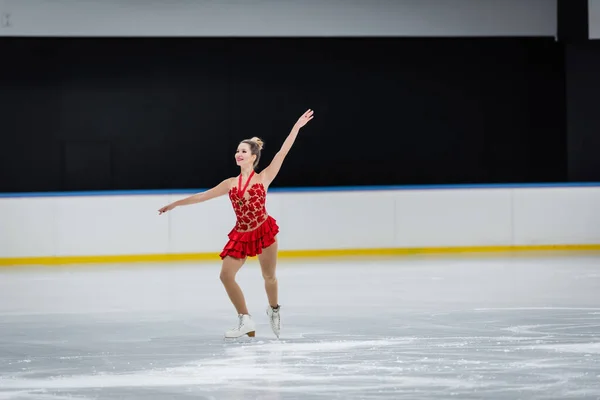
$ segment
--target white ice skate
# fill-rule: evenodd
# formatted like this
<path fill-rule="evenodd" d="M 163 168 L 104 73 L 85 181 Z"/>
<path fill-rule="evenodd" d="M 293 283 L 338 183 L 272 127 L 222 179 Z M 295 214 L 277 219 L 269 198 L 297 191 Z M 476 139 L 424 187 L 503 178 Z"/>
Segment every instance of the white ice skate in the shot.
<path fill-rule="evenodd" d="M 272 306 L 268 306 L 266 311 L 267 315 L 269 318 L 271 328 L 278 339 L 279 339 L 281 327 L 280 308 L 279 304 L 275 310 Z"/>
<path fill-rule="evenodd" d="M 238 314 L 239 321 L 238 326 L 226 332 L 225 335 L 226 338 L 238 338 L 244 335 L 248 335 L 250 337 L 255 337 L 255 323 L 252 319 L 250 315 L 246 314 Z"/>

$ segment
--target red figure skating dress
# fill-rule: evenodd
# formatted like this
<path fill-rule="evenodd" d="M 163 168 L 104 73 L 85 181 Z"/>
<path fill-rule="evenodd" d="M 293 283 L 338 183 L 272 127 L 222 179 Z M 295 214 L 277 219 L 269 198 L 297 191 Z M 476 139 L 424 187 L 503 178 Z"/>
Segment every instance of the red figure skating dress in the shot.
<path fill-rule="evenodd" d="M 242 259 L 246 257 L 252 257 L 262 253 L 263 249 L 275 243 L 275 237 L 280 230 L 275 219 L 268 215 L 265 205 L 266 199 L 266 191 L 262 183 L 255 183 L 248 188 L 248 185 L 254 175 L 253 171 L 242 189 L 242 176 L 239 177 L 238 185 L 230 189 L 229 194 L 236 216 L 237 220 L 235 227 L 228 233 L 229 240 L 220 255 L 221 259 L 227 256 Z"/>

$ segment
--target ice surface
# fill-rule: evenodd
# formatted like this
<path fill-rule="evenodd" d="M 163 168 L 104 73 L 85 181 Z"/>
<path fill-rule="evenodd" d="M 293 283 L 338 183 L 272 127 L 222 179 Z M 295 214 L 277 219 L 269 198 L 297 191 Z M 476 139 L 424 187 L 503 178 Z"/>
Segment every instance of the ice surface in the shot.
<path fill-rule="evenodd" d="M 589 399 L 600 398 L 600 256 L 555 254 L 547 256 L 423 257 L 392 259 L 320 260 L 300 262 L 281 261 L 278 271 L 282 309 L 282 337 L 278 341 L 270 331 L 265 314 L 266 298 L 259 268 L 255 260 L 243 268 L 238 278 L 258 326 L 255 339 L 223 340 L 223 332 L 237 323 L 235 313 L 219 281 L 219 264 L 119 265 L 0 269 L 0 399 L 308 399 Z"/>

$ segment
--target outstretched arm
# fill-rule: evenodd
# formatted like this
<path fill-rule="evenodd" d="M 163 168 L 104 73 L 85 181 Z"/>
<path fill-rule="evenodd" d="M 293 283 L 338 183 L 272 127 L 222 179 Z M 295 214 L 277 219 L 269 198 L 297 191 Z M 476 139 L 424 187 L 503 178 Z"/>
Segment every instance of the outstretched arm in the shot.
<path fill-rule="evenodd" d="M 160 209 L 159 210 L 159 215 L 173 209 L 178 206 L 190 205 L 202 202 L 224 195 L 229 192 L 230 179 L 224 179 L 221 183 L 214 187 L 204 192 L 202 192 L 174 202 Z"/>
<path fill-rule="evenodd" d="M 278 174 L 284 160 L 291 148 L 301 128 L 313 118 L 313 110 L 309 109 L 298 119 L 282 146 L 269 165 L 260 173 L 263 177 L 263 184 L 268 187 Z"/>

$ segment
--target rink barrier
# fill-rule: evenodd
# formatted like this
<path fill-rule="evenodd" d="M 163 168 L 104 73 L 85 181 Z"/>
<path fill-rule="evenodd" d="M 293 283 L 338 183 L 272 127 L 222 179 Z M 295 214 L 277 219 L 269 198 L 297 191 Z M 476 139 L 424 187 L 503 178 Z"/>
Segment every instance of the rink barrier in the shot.
<path fill-rule="evenodd" d="M 282 250 L 278 252 L 278 259 L 312 259 L 358 257 L 368 257 L 372 258 L 385 257 L 414 256 L 418 255 L 427 256 L 459 254 L 465 255 L 474 254 L 504 254 L 532 252 L 591 252 L 600 251 L 600 244 L 585 244 L 575 245 L 542 245 L 520 246 L 489 246 L 455 247 L 398 248 L 366 249 L 297 250 Z M 188 262 L 202 262 L 214 264 L 221 261 L 218 253 L 194 253 L 118 255 L 77 256 L 28 257 L 0 258 L 0 267 L 23 266 L 49 266 L 95 264 L 155 263 Z M 249 258 L 247 262 L 251 262 L 257 258 Z"/>
<path fill-rule="evenodd" d="M 420 185 L 376 185 L 354 186 L 292 187 L 272 187 L 268 189 L 269 193 L 336 192 L 350 192 L 397 191 L 432 190 L 481 189 L 516 189 L 539 188 L 569 188 L 600 187 L 600 182 L 562 182 L 556 183 L 550 182 L 548 183 L 509 183 L 487 184 L 442 184 Z M 133 196 L 156 195 L 189 195 L 205 191 L 211 188 L 196 188 L 194 189 L 156 189 L 124 190 L 86 191 L 42 192 L 14 192 L 0 193 L 0 198 L 24 198 L 47 197 L 85 197 L 108 196 Z"/>
<path fill-rule="evenodd" d="M 526 184 L 366 186 L 271 188 L 270 210 L 285 225 L 279 249 L 281 259 L 367 256 L 373 257 L 448 254 L 516 253 L 542 251 L 600 251 L 600 182 L 579 183 L 544 183 Z M 165 217 L 150 218 L 163 203 L 206 189 L 181 190 L 8 193 L 0 194 L 4 212 L 0 220 L 0 266 L 127 263 L 140 262 L 220 262 L 218 255 L 234 220 L 227 198 L 215 199 L 205 206 L 192 208 L 184 213 L 170 213 Z M 324 223 L 322 230 L 303 231 L 302 224 Z M 358 230 L 355 235 L 343 221 L 356 218 Z"/>

